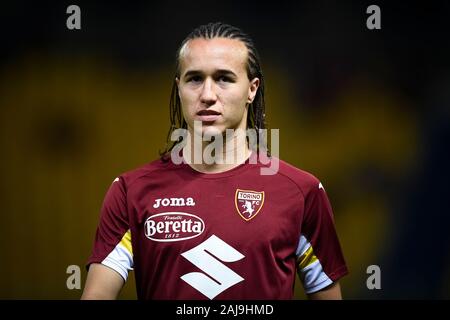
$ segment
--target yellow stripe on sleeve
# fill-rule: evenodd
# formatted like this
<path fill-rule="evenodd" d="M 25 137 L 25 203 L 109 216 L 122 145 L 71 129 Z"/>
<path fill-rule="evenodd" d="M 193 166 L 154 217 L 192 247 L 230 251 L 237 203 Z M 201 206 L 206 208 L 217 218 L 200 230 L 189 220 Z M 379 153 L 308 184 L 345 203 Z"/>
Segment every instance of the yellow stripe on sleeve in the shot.
<path fill-rule="evenodd" d="M 132 231 L 128 230 L 121 239 L 120 244 L 124 246 L 131 255 L 133 255 L 132 249 L 131 236 L 131 232 Z"/>
<path fill-rule="evenodd" d="M 310 246 L 303 255 L 301 255 L 298 259 L 298 266 L 300 270 L 302 270 L 313 263 L 318 260 L 313 251 L 313 250 L 312 246 Z"/>

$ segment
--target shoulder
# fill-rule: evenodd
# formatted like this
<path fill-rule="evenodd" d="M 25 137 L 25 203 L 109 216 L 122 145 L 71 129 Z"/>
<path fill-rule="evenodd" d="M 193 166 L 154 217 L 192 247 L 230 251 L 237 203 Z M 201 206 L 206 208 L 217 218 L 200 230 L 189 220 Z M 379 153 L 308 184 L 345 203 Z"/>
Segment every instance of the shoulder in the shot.
<path fill-rule="evenodd" d="M 271 163 L 265 166 L 270 166 L 279 169 L 274 173 L 281 178 L 297 186 L 297 187 L 303 194 L 305 197 L 312 190 L 317 189 L 320 184 L 320 180 L 314 175 L 310 172 L 299 168 L 287 162 L 275 157 L 271 157 Z M 273 161 L 278 161 L 278 166 L 273 165 Z"/>
<path fill-rule="evenodd" d="M 166 171 L 170 168 L 170 162 L 164 161 L 160 159 L 157 159 L 150 162 L 140 166 L 128 171 L 122 173 L 115 179 L 121 181 L 126 188 L 130 187 L 132 185 L 137 181 L 142 178 L 154 174 L 159 174 Z"/>

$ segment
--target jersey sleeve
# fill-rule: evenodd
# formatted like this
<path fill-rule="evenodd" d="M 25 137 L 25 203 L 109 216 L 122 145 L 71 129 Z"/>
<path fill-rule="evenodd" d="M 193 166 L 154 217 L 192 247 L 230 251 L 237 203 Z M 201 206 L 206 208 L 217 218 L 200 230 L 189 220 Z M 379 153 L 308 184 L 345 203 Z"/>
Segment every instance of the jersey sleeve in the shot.
<path fill-rule="evenodd" d="M 92 253 L 87 263 L 87 268 L 93 263 L 100 263 L 118 272 L 126 281 L 128 276 L 128 272 L 133 269 L 133 255 L 131 241 L 131 234 L 128 221 L 126 199 L 126 190 L 123 178 L 120 177 L 115 179 L 107 192 L 102 205 L 99 223 L 96 232 Z"/>
<path fill-rule="evenodd" d="M 343 255 L 335 227 L 331 205 L 324 189 L 321 183 L 318 180 L 305 196 L 305 208 L 299 243 L 296 253 L 297 259 L 297 271 L 307 294 L 313 293 L 326 287 L 348 273 L 348 270 Z"/>

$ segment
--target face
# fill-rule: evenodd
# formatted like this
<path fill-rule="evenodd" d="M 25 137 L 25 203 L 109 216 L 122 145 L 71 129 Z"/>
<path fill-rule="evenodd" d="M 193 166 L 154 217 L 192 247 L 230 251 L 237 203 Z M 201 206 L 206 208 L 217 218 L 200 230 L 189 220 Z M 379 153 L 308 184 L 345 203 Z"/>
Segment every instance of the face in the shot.
<path fill-rule="evenodd" d="M 259 85 L 259 79 L 255 78 L 250 81 L 247 75 L 246 67 L 247 61 L 247 49 L 244 43 L 235 39 L 218 38 L 208 39 L 197 38 L 189 41 L 180 52 L 180 77 L 176 79 L 184 118 L 188 125 L 188 129 L 193 133 L 194 121 L 202 121 L 202 134 L 224 134 L 226 129 L 246 129 L 248 106 L 254 99 Z"/>

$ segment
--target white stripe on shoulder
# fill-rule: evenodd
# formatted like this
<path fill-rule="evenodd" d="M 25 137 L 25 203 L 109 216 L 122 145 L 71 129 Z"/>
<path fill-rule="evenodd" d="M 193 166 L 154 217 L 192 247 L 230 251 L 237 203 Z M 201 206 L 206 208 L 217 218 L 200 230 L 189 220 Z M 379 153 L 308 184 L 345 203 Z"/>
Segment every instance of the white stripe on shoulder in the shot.
<path fill-rule="evenodd" d="M 125 281 L 127 280 L 128 274 L 129 271 L 133 270 L 133 257 L 132 253 L 130 249 L 131 247 L 131 243 L 125 242 L 125 239 L 128 239 L 129 235 L 129 230 L 124 236 L 121 242 L 119 242 L 116 246 L 105 259 L 100 263 L 111 268 L 120 274 Z"/>
<path fill-rule="evenodd" d="M 314 253 L 314 249 L 309 241 L 302 235 L 301 235 L 298 246 L 296 252 L 297 259 L 301 257 L 311 248 L 312 251 L 307 254 L 313 255 L 309 259 L 311 262 L 306 265 L 301 270 L 299 266 L 297 271 L 300 279 L 307 294 L 313 293 L 322 289 L 333 283 L 333 282 L 324 271 L 322 265 L 320 261 Z"/>
<path fill-rule="evenodd" d="M 311 245 L 303 235 L 301 235 L 300 238 L 296 252 L 296 254 L 297 258 L 301 256 L 308 250 Z"/>

